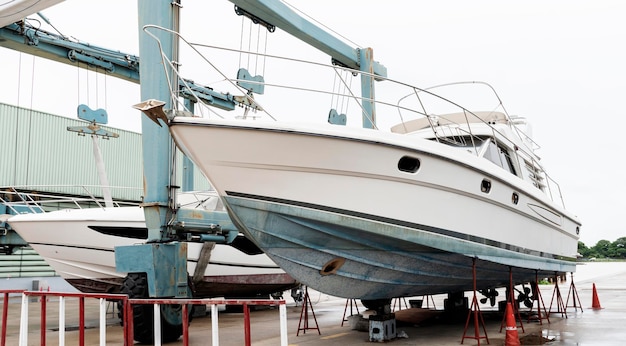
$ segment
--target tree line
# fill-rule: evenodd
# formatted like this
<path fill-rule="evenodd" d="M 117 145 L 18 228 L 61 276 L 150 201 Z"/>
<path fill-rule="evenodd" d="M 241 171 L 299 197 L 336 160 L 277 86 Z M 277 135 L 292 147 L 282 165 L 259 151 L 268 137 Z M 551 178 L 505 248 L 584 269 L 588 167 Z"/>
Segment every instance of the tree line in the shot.
<path fill-rule="evenodd" d="M 608 240 L 601 240 L 597 242 L 594 246 L 588 247 L 581 241 L 578 242 L 578 253 L 585 259 L 597 258 L 598 259 L 602 258 L 619 259 L 626 259 L 626 237 L 622 237 L 612 242 Z"/>

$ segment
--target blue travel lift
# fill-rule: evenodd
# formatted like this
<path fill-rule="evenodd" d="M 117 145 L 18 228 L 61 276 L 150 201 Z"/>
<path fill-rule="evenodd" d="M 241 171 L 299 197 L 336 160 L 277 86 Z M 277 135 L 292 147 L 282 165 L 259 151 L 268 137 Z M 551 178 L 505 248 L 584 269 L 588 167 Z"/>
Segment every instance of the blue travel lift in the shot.
<path fill-rule="evenodd" d="M 169 61 L 177 61 L 177 43 L 172 41 L 172 36 L 164 31 L 153 32 L 163 45 L 160 50 L 155 41 L 140 30 L 139 42 L 141 99 L 147 101 L 135 106 L 147 116 L 142 117 L 144 176 L 144 198 L 143 205 L 150 242 L 141 245 L 115 247 L 117 271 L 129 273 L 147 273 L 147 294 L 151 297 L 187 297 L 190 293 L 186 268 L 186 241 L 191 233 L 203 241 L 230 243 L 239 232 L 228 218 L 208 212 L 200 218 L 195 210 L 193 216 L 176 207 L 175 199 L 177 187 L 171 183 L 175 180 L 168 168 L 174 154 L 173 142 L 165 123 L 168 119 L 165 113 L 172 109 L 171 96 L 167 81 L 176 79 L 174 72 L 168 69 L 165 76 L 161 58 L 161 50 Z M 386 68 L 373 60 L 372 48 L 360 49 L 353 48 L 301 17 L 281 2 L 272 0 L 229 0 L 234 3 L 236 13 L 251 18 L 255 23 L 259 23 L 272 32 L 278 27 L 330 55 L 333 63 L 345 66 L 386 78 Z M 139 28 L 151 24 L 178 32 L 180 2 L 168 0 L 138 0 Z M 375 127 L 375 112 L 374 103 L 368 100 L 374 100 L 374 77 L 362 74 L 363 116 L 363 127 L 371 128 Z M 181 323 L 180 308 L 164 306 L 162 310 L 166 330 L 171 327 L 175 329 L 172 335 L 163 334 L 164 339 L 174 339 L 179 336 L 177 327 Z M 329 121 L 336 123 L 345 123 L 341 116 L 331 111 Z M 238 77 L 262 80 L 262 76 L 250 77 L 246 70 L 239 70 Z M 252 87 L 250 91 L 262 92 L 262 88 Z M 224 101 L 230 107 L 232 98 Z M 146 337 L 143 341 L 150 341 L 150 337 Z"/>
<path fill-rule="evenodd" d="M 139 57 L 80 42 L 69 41 L 66 37 L 30 27 L 13 24 L 0 28 L 0 46 L 69 64 L 78 62 L 105 70 L 107 74 L 133 82 L 140 82 L 142 100 L 168 100 L 156 105 L 150 102 L 137 105 L 147 116 L 142 118 L 142 136 L 144 171 L 144 199 L 143 204 L 148 230 L 148 244 L 115 247 L 116 271 L 128 273 L 126 287 L 129 293 L 153 297 L 187 297 L 191 295 L 186 267 L 188 241 L 230 243 L 239 233 L 226 213 L 190 211 L 176 208 L 176 193 L 179 187 L 175 185 L 176 178 L 169 169 L 175 152 L 172 139 L 163 121 L 167 121 L 164 110 L 171 109 L 170 96 L 159 49 L 155 40 L 149 39 L 142 29 L 147 23 L 178 31 L 180 0 L 138 0 L 139 33 Z M 248 17 L 273 32 L 277 27 L 331 56 L 332 63 L 369 73 L 361 76 L 363 127 L 374 128 L 376 116 L 374 102 L 374 79 L 371 74 L 387 77 L 386 67 L 373 60 L 372 48 L 353 48 L 302 17 L 278 0 L 229 0 L 235 4 L 235 13 Z M 187 80 L 179 81 L 177 87 L 180 95 L 187 98 L 187 109 L 193 109 L 190 99 L 226 110 L 234 110 L 238 103 L 232 95 L 220 93 Z M 162 306 L 163 341 L 178 338 L 182 330 L 181 308 Z M 141 330 L 135 329 L 135 338 L 139 341 L 152 342 L 152 327 L 150 311 L 145 310 L 134 319 L 146 319 Z M 153 33 L 160 38 L 166 57 L 174 61 L 177 45 L 164 30 Z M 182 190 L 187 191 L 193 188 L 192 169 L 185 169 Z M 329 113 L 329 122 L 345 126 L 345 116 L 332 109 Z M 243 69 L 238 72 L 239 79 L 262 80 L 262 76 L 251 76 Z M 256 83 L 243 84 L 250 92 L 263 93 L 262 87 Z M 92 118 L 98 118 L 98 111 L 86 110 Z M 185 157 L 183 165 L 189 168 L 193 164 Z M 169 78 L 175 77 L 173 71 L 167 71 Z"/>

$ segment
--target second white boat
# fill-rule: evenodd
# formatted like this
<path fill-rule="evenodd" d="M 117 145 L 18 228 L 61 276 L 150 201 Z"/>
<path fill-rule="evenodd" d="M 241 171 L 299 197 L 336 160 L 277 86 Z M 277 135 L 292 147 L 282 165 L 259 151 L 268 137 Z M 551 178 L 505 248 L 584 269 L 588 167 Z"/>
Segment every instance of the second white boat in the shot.
<path fill-rule="evenodd" d="M 129 245 L 146 242 L 147 236 L 144 212 L 140 207 L 126 207 L 69 209 L 40 213 L 19 214 L 8 219 L 9 224 L 63 279 L 82 292 L 103 292 L 114 293 L 119 291 L 126 273 L 116 272 L 114 246 Z M 253 297 L 281 292 L 295 286 L 296 282 L 252 243 L 243 236 L 239 236 L 232 244 L 189 243 L 187 269 L 194 282 L 195 296 L 200 297 Z M 213 204 L 219 203 L 217 196 L 212 196 Z"/>

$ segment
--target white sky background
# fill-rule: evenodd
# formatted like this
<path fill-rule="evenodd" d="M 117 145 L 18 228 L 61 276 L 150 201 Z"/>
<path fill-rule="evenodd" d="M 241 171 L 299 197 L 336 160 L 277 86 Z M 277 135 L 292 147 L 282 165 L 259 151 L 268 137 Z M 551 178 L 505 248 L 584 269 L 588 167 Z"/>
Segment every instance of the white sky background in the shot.
<path fill-rule="evenodd" d="M 625 211 L 626 180 L 621 160 L 626 148 L 622 133 L 626 125 L 626 112 L 621 102 L 626 96 L 626 2 L 621 0 L 559 1 L 383 1 L 368 0 L 318 1 L 290 0 L 288 2 L 363 47 L 373 47 L 376 60 L 387 66 L 389 77 L 422 87 L 457 81 L 480 80 L 495 86 L 509 113 L 526 117 L 532 123 L 534 139 L 542 146 L 539 153 L 549 173 L 561 186 L 567 208 L 580 217 L 583 224 L 581 240 L 590 246 L 602 239 L 613 241 L 626 234 L 618 216 Z M 140 101 L 139 88 L 134 84 L 4 49 L 0 50 L 0 102 L 75 118 L 77 104 L 84 103 L 93 108 L 107 108 L 110 126 L 136 131 L 141 131 L 140 113 L 130 107 Z M 43 12 L 62 33 L 101 47 L 138 54 L 136 2 L 127 0 L 68 0 Z M 183 0 L 181 32 L 192 41 L 239 46 L 241 19 L 234 14 L 232 3 L 225 1 Z M 269 37 L 268 52 L 296 52 L 305 58 L 304 50 L 278 30 Z M 328 59 L 314 51 L 314 60 L 326 63 Z"/>

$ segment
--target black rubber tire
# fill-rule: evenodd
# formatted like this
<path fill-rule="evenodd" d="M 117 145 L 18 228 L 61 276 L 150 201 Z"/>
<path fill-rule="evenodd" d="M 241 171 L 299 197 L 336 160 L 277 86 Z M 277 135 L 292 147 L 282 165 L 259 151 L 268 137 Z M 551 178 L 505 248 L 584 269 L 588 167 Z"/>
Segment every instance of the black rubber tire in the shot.
<path fill-rule="evenodd" d="M 133 331 L 135 341 L 142 343 L 150 344 L 154 342 L 154 317 L 153 305 L 133 305 Z M 147 277 L 145 273 L 129 273 L 124 280 L 120 293 L 126 294 L 131 298 L 148 298 L 148 292 Z M 170 323 L 164 318 L 162 313 L 161 322 L 161 340 L 165 343 L 178 340 L 182 333 L 182 324 L 175 325 Z M 123 316 L 123 307 L 119 307 L 119 317 Z M 161 308 L 168 308 L 166 305 Z"/>

